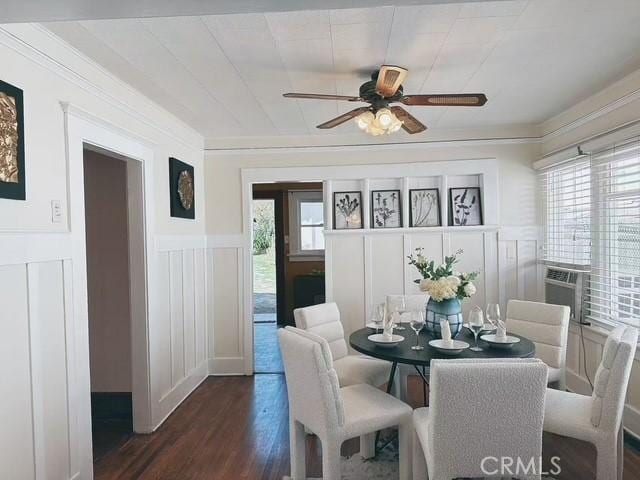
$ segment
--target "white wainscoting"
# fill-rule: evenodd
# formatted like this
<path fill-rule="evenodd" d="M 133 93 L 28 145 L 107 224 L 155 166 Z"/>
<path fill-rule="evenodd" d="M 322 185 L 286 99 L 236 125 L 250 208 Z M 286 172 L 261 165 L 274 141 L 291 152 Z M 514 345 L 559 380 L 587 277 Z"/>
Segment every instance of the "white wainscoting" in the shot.
<path fill-rule="evenodd" d="M 591 395 L 592 390 L 587 378 L 587 373 L 592 383 L 595 376 L 596 371 L 601 361 L 603 348 L 609 331 L 593 326 L 586 326 L 582 328 L 583 339 L 581 335 L 580 327 L 577 323 L 571 322 L 569 332 L 567 358 L 567 386 L 572 391 L 586 395 Z M 637 350 L 633 364 L 624 413 L 624 423 L 625 429 L 640 439 L 640 354 Z"/>
<path fill-rule="evenodd" d="M 504 309 L 508 299 L 541 300 L 537 283 L 540 274 L 536 261 L 538 242 L 537 229 L 528 227 L 520 228 L 512 227 L 501 229 L 494 227 L 446 227 L 442 228 L 399 229 L 387 232 L 381 231 L 326 231 L 326 268 L 327 298 L 338 303 L 347 335 L 364 326 L 374 304 L 384 302 L 387 294 L 406 294 L 419 293 L 418 287 L 413 281 L 419 277 L 418 271 L 407 263 L 407 256 L 418 247 L 423 247 L 427 257 L 441 263 L 445 257 L 460 249 L 464 251 L 456 268 L 461 271 L 479 270 L 480 274 L 476 282 L 477 292 L 473 298 L 462 303 L 465 313 L 474 303 L 485 309 L 487 303 L 499 302 Z"/>
<path fill-rule="evenodd" d="M 244 253 L 246 238 L 242 235 L 212 235 L 207 238 L 207 270 L 211 276 L 207 286 L 212 305 L 208 318 L 209 370 L 210 375 L 245 375 L 244 356 L 244 339 L 252 332 L 245 332 L 243 321 L 245 308 L 244 297 L 244 282 L 245 278 Z"/>
<path fill-rule="evenodd" d="M 152 406 L 155 428 L 208 376 L 207 353 L 207 313 L 212 307 L 208 304 L 207 283 L 207 253 L 205 236 L 171 236 L 155 236 L 155 243 L 157 259 L 157 280 L 159 291 L 159 303 L 155 319 L 150 326 L 150 336 L 159 340 L 153 345 L 151 363 L 153 399 L 156 404 Z"/>
<path fill-rule="evenodd" d="M 74 410 L 74 397 L 70 387 L 74 374 L 73 365 L 66 362 L 74 346 L 70 235 L 59 234 L 15 235 L 0 235 L 3 255 L 0 259 L 0 303 L 2 307 L 0 345 L 0 374 L 3 405 L 0 409 L 0 423 L 2 430 L 0 449 L 0 478 L 70 478 L 76 473 L 78 462 L 75 442 L 78 422 Z"/>

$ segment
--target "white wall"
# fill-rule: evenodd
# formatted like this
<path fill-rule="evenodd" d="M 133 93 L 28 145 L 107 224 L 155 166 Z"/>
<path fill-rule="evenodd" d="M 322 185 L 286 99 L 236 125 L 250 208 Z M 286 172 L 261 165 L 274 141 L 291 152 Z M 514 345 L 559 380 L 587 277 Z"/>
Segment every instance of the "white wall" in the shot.
<path fill-rule="evenodd" d="M 247 270 L 243 262 L 247 237 L 242 233 L 243 223 L 241 173 L 243 169 L 261 168 L 272 169 L 275 179 L 287 167 L 356 166 L 363 177 L 367 177 L 370 166 L 391 165 L 392 177 L 402 177 L 408 174 L 400 168 L 393 168 L 394 163 L 423 163 L 490 158 L 495 159 L 498 174 L 497 197 L 499 223 L 487 231 L 451 235 L 442 232 L 418 235 L 401 233 L 392 234 L 366 233 L 343 236 L 345 245 L 333 249 L 326 269 L 333 280 L 333 297 L 353 324 L 348 331 L 364 321 L 366 304 L 385 293 L 402 292 L 405 274 L 404 257 L 407 245 L 425 243 L 445 245 L 436 255 L 461 246 L 470 252 L 485 244 L 488 249 L 480 248 L 481 257 L 469 252 L 473 265 L 482 266 L 491 277 L 490 298 L 539 298 L 536 263 L 538 243 L 536 180 L 530 164 L 540 156 L 537 144 L 514 144 L 497 145 L 477 144 L 469 146 L 438 147 L 426 145 L 297 149 L 286 149 L 207 152 L 205 168 L 207 195 L 207 227 L 211 243 L 224 245 L 223 249 L 212 247 L 220 261 L 216 263 L 215 278 L 225 279 L 223 285 L 225 302 L 214 302 L 213 325 L 214 338 L 210 340 L 210 371 L 220 373 L 242 373 L 246 347 L 242 321 L 247 305 L 242 303 L 244 295 L 242 280 Z M 372 270 L 365 255 L 365 248 L 386 252 L 393 265 L 374 266 L 388 272 L 384 275 L 375 275 L 383 284 L 365 281 Z M 391 279 L 389 272 L 396 272 L 396 278 Z M 329 178 L 340 178 L 338 172 Z M 324 180 L 320 177 L 305 180 Z"/>
<path fill-rule="evenodd" d="M 87 122 L 151 150 L 151 163 L 144 168 L 155 173 L 145 193 L 152 210 L 153 231 L 147 232 L 149 258 L 164 269 L 152 279 L 158 291 L 149 292 L 149 298 L 161 299 L 149 306 L 150 416 L 144 430 L 154 429 L 206 375 L 206 313 L 204 251 L 195 247 L 205 245 L 205 215 L 202 137 L 179 121 L 36 25 L 0 26 L 0 59 L 3 65 L 1 79 L 24 90 L 27 201 L 0 200 L 0 322 L 2 326 L 0 361 L 2 365 L 0 394 L 4 400 L 0 413 L 0 478 L 25 479 L 91 478 L 91 447 L 88 408 L 88 339 L 85 313 L 73 309 L 86 286 L 74 284 L 78 246 L 72 242 L 81 225 L 70 222 L 70 213 L 79 205 L 69 205 L 70 182 L 80 182 L 68 170 L 65 116 L 60 102 L 70 102 L 75 112 L 83 112 Z M 171 155 L 195 166 L 196 220 L 172 219 L 169 214 L 168 159 Z M 61 223 L 52 223 L 50 200 L 60 200 L 64 209 Z M 81 366 L 67 362 L 87 355 Z"/>

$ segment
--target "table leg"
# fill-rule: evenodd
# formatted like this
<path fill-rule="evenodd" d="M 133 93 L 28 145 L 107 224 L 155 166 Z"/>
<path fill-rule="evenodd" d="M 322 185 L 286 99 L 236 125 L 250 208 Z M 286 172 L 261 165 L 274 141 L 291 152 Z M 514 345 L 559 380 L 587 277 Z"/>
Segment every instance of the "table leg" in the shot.
<path fill-rule="evenodd" d="M 426 385 L 426 381 L 423 380 L 427 377 L 426 376 L 425 368 L 426 367 L 422 366 L 422 370 L 423 386 L 423 398 L 425 408 L 427 405 L 427 400 Z"/>
<path fill-rule="evenodd" d="M 397 362 L 392 362 L 389 378 L 387 384 L 386 394 L 390 394 L 392 389 L 393 385 L 394 378 L 397 367 Z M 376 431 L 375 443 L 375 447 L 376 451 L 375 454 L 377 455 L 379 451 L 378 446 L 380 435 L 380 431 Z"/>

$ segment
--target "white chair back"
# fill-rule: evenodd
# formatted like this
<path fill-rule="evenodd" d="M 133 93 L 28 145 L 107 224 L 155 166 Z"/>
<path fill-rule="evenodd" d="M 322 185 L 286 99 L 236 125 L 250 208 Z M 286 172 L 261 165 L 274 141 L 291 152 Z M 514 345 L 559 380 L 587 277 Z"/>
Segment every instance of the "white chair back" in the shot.
<path fill-rule="evenodd" d="M 550 367 L 558 369 L 565 369 L 566 355 L 570 310 L 568 306 L 555 305 L 529 301 L 511 300 L 507 304 L 506 323 L 507 331 L 526 337 L 535 343 L 536 351 L 536 357 L 542 360 Z"/>
<path fill-rule="evenodd" d="M 431 365 L 430 401 L 428 430 L 429 446 L 422 446 L 431 453 L 432 463 L 429 478 L 485 477 L 487 473 L 482 471 L 482 460 L 488 457 L 503 457 L 520 458 L 526 462 L 533 458 L 537 463 L 542 456 L 542 436 L 545 394 L 547 382 L 547 367 L 539 359 L 507 359 L 497 360 L 454 359 L 450 360 L 432 360 Z M 495 463 L 484 467 L 489 468 L 496 467 Z"/>
<path fill-rule="evenodd" d="M 387 295 L 386 299 L 387 311 L 391 314 L 396 308 L 400 309 L 402 306 L 402 300 L 404 297 L 405 307 L 405 313 L 401 314 L 401 319 L 404 323 L 410 321 L 411 312 L 419 310 L 424 311 L 429 298 L 429 296 L 425 294 L 414 294 L 410 295 Z"/>
<path fill-rule="evenodd" d="M 290 416 L 304 425 L 319 435 L 335 431 L 344 424 L 344 409 L 337 375 L 333 367 L 333 362 L 328 343 L 322 338 L 309 332 L 292 327 L 287 327 L 278 331 L 279 340 L 287 384 Z"/>
<path fill-rule="evenodd" d="M 335 303 L 325 303 L 307 307 L 295 309 L 294 316 L 296 327 L 315 334 L 325 339 L 328 342 L 334 361 L 344 357 L 348 354 L 348 349 L 344 334 L 344 329 L 340 319 L 340 313 Z"/>
<path fill-rule="evenodd" d="M 594 379 L 594 390 L 592 396 L 591 422 L 593 426 L 610 432 L 616 432 L 621 421 L 624 408 L 626 394 L 638 338 L 638 330 L 632 327 L 619 326 L 610 333 L 607 339 L 603 350 L 602 359 Z"/>

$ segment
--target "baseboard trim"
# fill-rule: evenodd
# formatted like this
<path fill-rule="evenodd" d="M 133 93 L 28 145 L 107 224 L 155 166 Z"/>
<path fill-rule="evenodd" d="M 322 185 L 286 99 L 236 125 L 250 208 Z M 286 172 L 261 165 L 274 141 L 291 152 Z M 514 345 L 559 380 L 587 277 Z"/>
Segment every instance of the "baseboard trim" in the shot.
<path fill-rule="evenodd" d="M 624 408 L 623 421 L 625 431 L 629 434 L 637 439 L 640 439 L 640 411 L 631 405 L 626 403 Z M 591 395 L 591 387 L 586 379 L 570 369 L 567 369 L 567 384 L 568 390 L 577 393 L 584 395 Z"/>
<path fill-rule="evenodd" d="M 244 376 L 244 357 L 218 357 L 216 358 L 209 359 L 209 375 L 214 376 Z"/>

